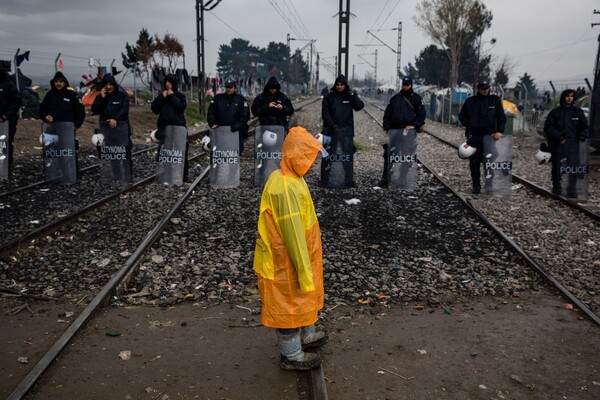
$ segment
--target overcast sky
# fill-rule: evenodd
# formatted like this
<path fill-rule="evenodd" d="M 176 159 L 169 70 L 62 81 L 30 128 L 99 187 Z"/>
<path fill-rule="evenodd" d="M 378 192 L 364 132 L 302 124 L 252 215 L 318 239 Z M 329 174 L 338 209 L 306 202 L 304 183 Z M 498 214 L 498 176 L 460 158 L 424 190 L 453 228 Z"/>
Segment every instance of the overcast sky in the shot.
<path fill-rule="evenodd" d="M 17 48 L 31 51 L 31 61 L 22 65 L 22 71 L 35 75 L 54 75 L 54 58 L 61 53 L 66 66 L 65 71 L 76 76 L 67 76 L 73 85 L 80 80 L 80 71 L 86 72 L 88 58 L 93 57 L 108 66 L 114 57 L 117 68 L 122 69 L 121 56 L 126 42 L 134 43 L 142 27 L 162 37 L 166 32 L 176 36 L 185 47 L 187 70 L 197 72 L 196 49 L 195 0 L 105 0 L 101 1 L 61 0 L 1 0 L 0 5 L 0 59 L 12 59 Z M 584 86 L 586 76 L 593 84 L 593 69 L 597 51 L 600 26 L 592 28 L 591 23 L 600 22 L 600 15 L 592 13 L 596 7 L 600 12 L 600 2 L 591 0 L 485 0 L 484 4 L 493 14 L 492 28 L 484 34 L 484 48 L 494 55 L 497 64 L 506 56 L 514 66 L 510 77 L 513 84 L 526 72 L 534 78 L 538 88 L 546 87 L 551 79 L 557 88 Z M 323 63 L 333 64 L 337 53 L 339 0 L 222 0 L 211 12 L 205 12 L 206 72 L 214 77 L 219 45 L 229 44 L 232 38 L 241 37 L 260 47 L 265 47 L 272 41 L 285 43 L 287 34 L 296 39 L 316 39 L 315 50 L 319 52 Z M 353 65 L 356 78 L 362 78 L 366 72 L 374 73 L 375 53 L 377 49 L 377 77 L 379 82 L 395 83 L 396 54 L 377 40 L 367 30 L 395 51 L 398 43 L 398 23 L 402 22 L 401 67 L 413 62 L 421 50 L 433 42 L 414 25 L 415 5 L 421 0 L 351 0 L 350 11 L 354 15 L 350 23 L 350 58 L 348 75 L 352 76 Z M 320 76 L 330 84 L 334 79 L 333 73 L 321 65 Z M 292 50 L 305 45 L 307 41 L 291 41 Z M 498 41 L 493 47 L 489 42 L 493 37 Z"/>

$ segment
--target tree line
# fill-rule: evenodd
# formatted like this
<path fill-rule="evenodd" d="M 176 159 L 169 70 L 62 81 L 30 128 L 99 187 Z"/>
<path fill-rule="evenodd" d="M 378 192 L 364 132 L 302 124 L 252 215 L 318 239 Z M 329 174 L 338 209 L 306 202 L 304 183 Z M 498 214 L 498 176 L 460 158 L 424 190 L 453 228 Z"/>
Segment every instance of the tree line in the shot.
<path fill-rule="evenodd" d="M 266 79 L 272 76 L 277 77 L 280 81 L 298 84 L 306 84 L 309 79 L 309 66 L 303 57 L 302 53 L 299 48 L 292 55 L 288 46 L 284 43 L 270 42 L 266 48 L 262 48 L 251 45 L 249 41 L 235 37 L 230 43 L 220 45 L 217 64 L 217 72 L 220 77 L 227 79 Z M 152 70 L 158 67 L 164 68 L 167 73 L 175 73 L 181 59 L 185 62 L 185 54 L 183 46 L 176 37 L 170 34 L 166 34 L 161 38 L 157 35 L 151 35 L 144 27 L 139 33 L 137 41 L 133 44 L 126 43 L 125 52 L 121 53 L 123 64 L 127 70 L 139 77 L 143 84 L 150 88 L 152 77 Z"/>
<path fill-rule="evenodd" d="M 483 79 L 489 80 L 497 86 L 505 87 L 514 66 L 507 56 L 492 70 L 493 57 L 489 47 L 496 43 L 496 39 L 484 42 L 482 34 L 492 26 L 493 16 L 481 0 L 422 0 L 416 7 L 415 23 L 435 43 L 424 48 L 415 59 L 404 68 L 404 75 L 410 75 L 417 83 L 442 87 L 455 87 L 460 83 L 474 84 Z M 310 69 L 308 63 L 303 57 L 302 51 L 298 49 L 292 54 L 287 44 L 279 42 L 270 42 L 266 48 L 260 48 L 241 38 L 235 38 L 228 44 L 220 44 L 216 68 L 219 76 L 226 79 L 265 79 L 274 75 L 282 82 L 308 84 Z M 181 58 L 185 61 L 185 52 L 179 40 L 171 34 L 166 34 L 162 37 L 150 35 L 146 29 L 142 29 L 135 44 L 127 43 L 122 54 L 123 64 L 129 71 L 136 74 L 146 86 L 150 86 L 153 68 L 158 67 L 165 68 L 168 73 L 174 73 Z M 519 79 L 516 89 L 517 93 L 525 87 L 529 98 L 537 97 L 537 90 L 533 78 L 526 73 Z"/>

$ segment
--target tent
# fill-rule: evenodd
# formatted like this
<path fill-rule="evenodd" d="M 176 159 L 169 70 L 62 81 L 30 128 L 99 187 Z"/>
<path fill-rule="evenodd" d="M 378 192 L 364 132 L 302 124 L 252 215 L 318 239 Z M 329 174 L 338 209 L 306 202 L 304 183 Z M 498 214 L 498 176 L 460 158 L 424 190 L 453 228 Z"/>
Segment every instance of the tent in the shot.
<path fill-rule="evenodd" d="M 505 114 L 510 114 L 515 115 L 519 114 L 519 111 L 516 105 L 516 104 L 513 103 L 507 100 L 503 100 L 503 107 Z"/>

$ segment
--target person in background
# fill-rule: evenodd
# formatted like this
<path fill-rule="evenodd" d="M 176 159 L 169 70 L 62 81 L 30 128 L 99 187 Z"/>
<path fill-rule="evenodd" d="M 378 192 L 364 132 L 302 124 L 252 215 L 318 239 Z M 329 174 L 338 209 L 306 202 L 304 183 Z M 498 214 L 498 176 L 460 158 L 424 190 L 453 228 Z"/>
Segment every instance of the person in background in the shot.
<path fill-rule="evenodd" d="M 280 168 L 271 173 L 262 192 L 253 267 L 258 279 L 258 285 L 262 301 L 262 324 L 277 329 L 281 368 L 285 370 L 306 370 L 319 367 L 321 363 L 320 355 L 303 350 L 323 345 L 328 340 L 325 332 L 316 330 L 315 325 L 318 318 L 318 312 L 323 306 L 324 294 L 321 233 L 310 191 L 303 177 L 310 169 L 322 148 L 321 144 L 302 127 L 296 126 L 291 128 L 283 143 Z"/>
<path fill-rule="evenodd" d="M 40 105 L 40 117 L 43 121 L 48 123 L 57 122 L 73 122 L 75 129 L 80 128 L 85 119 L 85 109 L 80 99 L 75 91 L 71 89 L 68 81 L 62 72 L 58 71 L 50 82 L 51 88 L 44 98 Z"/>
<path fill-rule="evenodd" d="M 8 122 L 9 138 L 9 152 L 8 156 L 9 176 L 12 172 L 13 158 L 13 144 L 16 133 L 19 114 L 19 109 L 21 106 L 21 94 L 14 83 L 10 79 L 10 77 L 3 64 L 0 62 L 0 122 Z"/>
<path fill-rule="evenodd" d="M 411 77 L 405 76 L 402 80 L 402 87 L 399 93 L 398 93 L 391 98 L 384 112 L 383 121 L 383 129 L 387 132 L 391 129 L 416 129 L 417 131 L 424 125 L 426 116 L 426 111 L 423 105 L 421 96 L 413 91 L 413 82 Z M 384 163 L 383 174 L 378 186 L 383 187 L 388 186 L 389 162 L 389 158 L 388 143 L 383 144 L 384 152 Z"/>
<path fill-rule="evenodd" d="M 99 95 L 97 95 L 91 107 L 92 112 L 99 115 L 99 122 L 106 122 L 110 128 L 116 128 L 119 123 L 127 123 L 128 128 L 127 137 L 128 145 L 125 146 L 126 156 L 129 163 L 130 171 L 133 171 L 133 162 L 131 154 L 132 143 L 131 138 L 131 127 L 129 124 L 129 97 L 125 90 L 121 91 L 115 79 L 111 74 L 106 74 L 101 82 L 103 86 Z"/>
<path fill-rule="evenodd" d="M 279 82 L 275 77 L 271 77 L 264 86 L 264 90 L 253 101 L 251 109 L 253 115 L 259 118 L 260 125 L 279 125 L 287 127 L 289 117 L 293 115 L 294 109 L 290 100 L 285 94 L 280 91 L 281 87 Z"/>
<path fill-rule="evenodd" d="M 115 78 L 109 74 L 104 76 L 102 83 L 102 88 L 99 95 L 97 95 L 91 107 L 92 112 L 99 115 L 99 120 L 107 122 L 110 128 L 115 128 L 120 121 L 129 124 L 129 96 L 124 91 L 120 91 Z"/>
<path fill-rule="evenodd" d="M 566 89 L 561 94 L 559 106 L 551 110 L 548 115 L 544 124 L 544 131 L 548 139 L 548 144 L 552 155 L 551 160 L 552 166 L 551 175 L 553 186 L 553 194 L 562 195 L 560 165 L 561 167 L 561 159 L 566 159 L 567 165 L 579 165 L 579 143 L 584 142 L 589 138 L 589 125 L 586 117 L 582 109 L 574 105 L 575 97 L 575 92 L 571 89 Z M 569 174 L 568 179 L 567 196 L 571 198 L 577 198 L 576 186 L 577 174 Z"/>
<path fill-rule="evenodd" d="M 167 126 L 181 126 L 186 127 L 186 122 L 184 112 L 187 106 L 187 101 L 185 95 L 178 90 L 178 78 L 173 74 L 167 74 L 163 81 L 163 91 L 151 102 L 151 109 L 154 114 L 158 114 L 157 123 L 157 137 L 159 144 L 157 154 L 157 158 L 165 140 L 162 129 Z M 188 180 L 189 161 L 187 157 L 189 146 L 186 140 L 184 167 L 184 181 Z"/>
<path fill-rule="evenodd" d="M 459 118 L 460 122 L 465 128 L 465 135 L 469 145 L 476 148 L 476 152 L 469 158 L 469 165 L 472 182 L 472 193 L 477 194 L 481 192 L 481 164 L 483 163 L 484 143 L 484 136 L 490 135 L 494 141 L 499 140 L 503 135 L 506 122 L 506 118 L 501 100 L 498 96 L 490 94 L 490 86 L 488 80 L 484 80 L 477 83 L 477 93 L 466 100 L 459 113 Z"/>
<path fill-rule="evenodd" d="M 324 97 L 322 103 L 322 115 L 324 130 L 329 136 L 335 135 L 342 127 L 354 127 L 353 116 L 353 111 L 361 111 L 364 107 L 364 103 L 359 97 L 355 90 L 351 90 L 348 84 L 346 77 L 341 73 L 337 78 L 332 88 Z"/>
<path fill-rule="evenodd" d="M 40 118 L 45 122 L 50 124 L 54 122 L 72 122 L 75 130 L 79 129 L 82 125 L 85 119 L 85 109 L 80 98 L 74 90 L 70 86 L 68 81 L 62 72 L 58 70 L 50 82 L 51 88 L 44 98 L 39 107 L 40 113 Z M 79 171 L 77 158 L 78 142 L 76 137 L 74 138 L 75 146 L 75 154 L 76 170 Z M 72 135 L 76 135 L 75 131 Z"/>
<path fill-rule="evenodd" d="M 246 137 L 248 129 L 248 122 L 250 117 L 250 113 L 247 101 L 244 96 L 237 93 L 237 86 L 236 82 L 232 80 L 227 80 L 225 84 L 226 93 L 217 94 L 212 99 L 209 106 L 207 116 L 207 121 L 210 128 L 214 129 L 220 126 L 230 126 L 232 132 L 239 132 L 239 154 L 241 155 L 244 149 L 244 140 Z"/>

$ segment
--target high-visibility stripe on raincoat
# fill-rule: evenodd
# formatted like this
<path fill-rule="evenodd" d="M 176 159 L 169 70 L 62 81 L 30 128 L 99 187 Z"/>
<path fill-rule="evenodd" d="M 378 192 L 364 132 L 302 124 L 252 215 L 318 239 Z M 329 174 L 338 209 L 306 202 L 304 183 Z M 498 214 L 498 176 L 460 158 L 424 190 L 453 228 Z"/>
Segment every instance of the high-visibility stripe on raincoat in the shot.
<path fill-rule="evenodd" d="M 274 328 L 295 328 L 314 324 L 317 320 L 317 313 L 323 306 L 324 291 L 323 286 L 321 234 L 314 206 L 308 187 L 303 177 L 309 170 L 322 146 L 303 127 L 292 127 L 283 142 L 281 166 L 269 176 L 262 193 L 254 258 L 254 269 L 258 278 L 258 285 L 262 301 L 262 325 Z"/>

